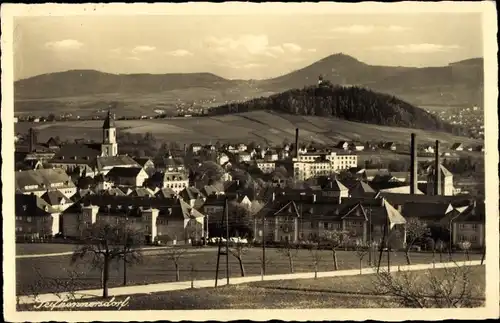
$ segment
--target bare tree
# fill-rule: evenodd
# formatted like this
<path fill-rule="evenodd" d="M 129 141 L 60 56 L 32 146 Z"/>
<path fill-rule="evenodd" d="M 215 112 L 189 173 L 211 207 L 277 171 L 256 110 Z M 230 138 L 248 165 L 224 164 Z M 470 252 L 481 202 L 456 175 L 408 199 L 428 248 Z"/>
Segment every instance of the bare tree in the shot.
<path fill-rule="evenodd" d="M 238 241 L 238 242 L 235 243 L 233 247 L 229 249 L 229 252 L 238 260 L 242 277 L 245 277 L 245 270 L 243 262 L 243 256 L 247 253 L 248 249 L 248 245 Z"/>
<path fill-rule="evenodd" d="M 350 235 L 348 231 L 338 230 L 330 230 L 323 233 L 322 238 L 325 242 L 325 243 L 332 252 L 334 271 L 338 270 L 338 266 L 337 255 L 336 250 L 349 240 Z"/>
<path fill-rule="evenodd" d="M 464 252 L 466 256 L 467 261 L 471 260 L 470 259 L 469 255 L 469 251 L 471 247 L 471 242 L 467 241 L 462 241 L 459 245 L 460 247 Z"/>
<path fill-rule="evenodd" d="M 125 228 L 121 225 L 112 225 L 107 223 L 97 222 L 83 230 L 79 247 L 73 252 L 70 263 L 74 264 L 80 260 L 86 261 L 87 257 L 91 257 L 90 262 L 92 268 L 100 269 L 102 280 L 103 298 L 108 297 L 108 286 L 110 265 L 113 260 L 128 258 L 129 259 L 140 259 L 142 251 L 138 248 L 142 242 L 128 238 L 141 236 L 138 234 L 133 234 L 129 235 L 125 234 Z"/>
<path fill-rule="evenodd" d="M 416 242 L 424 237 L 429 234 L 430 234 L 430 230 L 427 226 L 425 222 L 423 222 L 416 218 L 409 218 L 406 223 L 406 239 L 405 254 L 406 260 L 408 265 L 411 265 L 410 253 L 411 249 Z"/>
<path fill-rule="evenodd" d="M 475 288 L 471 281 L 471 268 L 467 266 L 456 266 L 451 267 L 440 270 L 431 269 L 424 275 L 418 272 L 404 271 L 393 274 L 383 271 L 374 275 L 373 285 L 375 293 L 379 295 L 391 296 L 401 307 L 424 308 L 449 308 L 472 307 L 480 305 L 474 301 L 473 293 Z"/>
<path fill-rule="evenodd" d="M 290 273 L 294 273 L 294 258 L 297 256 L 298 252 L 298 245 L 294 244 L 289 241 L 286 241 L 285 243 L 280 246 L 276 249 L 276 252 L 288 258 L 289 264 Z"/>
<path fill-rule="evenodd" d="M 261 254 L 260 256 L 259 254 L 258 258 L 260 265 L 261 278 L 263 281 L 264 273 L 264 264 L 267 268 L 268 265 L 272 263 L 273 259 L 269 256 L 267 254 L 264 260 Z"/>
<path fill-rule="evenodd" d="M 371 247 L 365 248 L 361 243 L 357 243 L 355 249 L 355 253 L 359 260 L 359 266 L 360 274 L 362 274 L 362 261 L 364 257 L 368 254 L 369 250 L 368 248 Z"/>
<path fill-rule="evenodd" d="M 319 264 L 322 258 L 321 249 L 321 243 L 319 239 L 317 239 L 319 240 L 309 244 L 306 245 L 306 246 L 310 254 L 311 258 L 313 262 L 315 277 L 317 280 L 317 276 Z"/>
<path fill-rule="evenodd" d="M 176 282 L 180 281 L 180 270 L 179 266 L 180 264 L 180 259 L 187 253 L 187 249 L 181 246 L 173 246 L 173 247 L 166 250 L 166 255 L 167 259 L 173 262 L 174 264 L 176 275 Z"/>
<path fill-rule="evenodd" d="M 122 254 L 118 256 L 118 260 L 123 260 L 123 286 L 127 286 L 127 267 L 137 264 L 142 262 L 143 258 L 141 253 L 137 252 L 133 252 L 133 249 L 143 244 L 144 240 L 144 235 L 142 231 L 135 230 L 125 226 L 122 233 L 124 238 L 121 241 L 121 246 L 123 250 Z"/>

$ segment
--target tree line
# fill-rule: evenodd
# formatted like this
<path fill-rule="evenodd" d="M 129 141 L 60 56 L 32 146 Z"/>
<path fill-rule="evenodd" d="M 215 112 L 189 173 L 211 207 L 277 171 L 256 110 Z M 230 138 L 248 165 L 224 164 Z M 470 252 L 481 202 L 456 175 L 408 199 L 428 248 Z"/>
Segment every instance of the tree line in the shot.
<path fill-rule="evenodd" d="M 319 86 L 312 86 L 301 89 L 294 89 L 268 97 L 256 98 L 245 102 L 231 103 L 210 109 L 208 115 L 216 115 L 245 112 L 256 110 L 265 110 L 276 111 L 299 115 L 331 116 L 351 121 L 390 126 L 406 127 L 422 129 L 443 131 L 459 135 L 467 135 L 468 131 L 464 128 L 446 123 L 435 116 L 393 96 L 379 93 L 360 87 L 348 87 L 333 85 L 326 83 Z"/>

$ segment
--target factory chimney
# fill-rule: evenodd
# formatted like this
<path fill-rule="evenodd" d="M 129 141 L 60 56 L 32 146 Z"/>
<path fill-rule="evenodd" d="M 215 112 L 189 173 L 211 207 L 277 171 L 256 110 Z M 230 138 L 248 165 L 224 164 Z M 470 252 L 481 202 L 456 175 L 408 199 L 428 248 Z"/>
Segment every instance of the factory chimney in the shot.
<path fill-rule="evenodd" d="M 37 143 L 36 133 L 34 129 L 32 128 L 30 128 L 29 131 L 29 152 L 31 153 L 35 151 L 35 147 Z"/>
<path fill-rule="evenodd" d="M 295 143 L 295 158 L 299 159 L 299 128 L 296 128 Z"/>
<path fill-rule="evenodd" d="M 416 194 L 418 190 L 418 171 L 417 150 L 417 145 L 416 134 L 412 132 L 411 137 L 411 144 L 410 151 L 411 157 L 410 184 L 410 194 Z"/>
<path fill-rule="evenodd" d="M 435 155 L 434 176 L 434 195 L 442 195 L 441 190 L 441 178 L 440 157 L 439 142 L 440 141 L 436 140 L 435 145 Z"/>

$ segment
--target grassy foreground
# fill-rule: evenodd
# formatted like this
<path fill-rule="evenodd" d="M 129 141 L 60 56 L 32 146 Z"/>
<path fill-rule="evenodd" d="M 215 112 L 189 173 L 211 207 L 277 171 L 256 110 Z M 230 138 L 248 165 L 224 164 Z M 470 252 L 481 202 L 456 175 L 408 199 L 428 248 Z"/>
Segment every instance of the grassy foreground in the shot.
<path fill-rule="evenodd" d="M 91 268 L 88 261 L 83 261 L 76 265 L 70 265 L 70 255 L 36 258 L 16 258 L 16 275 L 17 295 L 29 295 L 34 293 L 32 288 L 36 288 L 36 293 L 47 293 L 66 289 L 71 276 L 71 286 L 76 290 L 82 290 L 100 288 L 100 272 Z M 137 285 L 170 282 L 176 281 L 176 274 L 174 264 L 168 257 L 168 250 L 163 249 L 152 252 L 145 252 L 142 263 L 127 268 L 127 285 Z M 217 259 L 217 250 L 213 248 L 191 249 L 180 260 L 180 281 L 190 280 L 192 265 L 195 269 L 194 275 L 196 280 L 214 279 Z M 288 258 L 281 254 L 275 249 L 269 248 L 266 253 L 268 263 L 265 273 L 269 275 L 290 273 Z M 261 269 L 260 257 L 262 252 L 260 248 L 249 248 L 243 258 L 246 276 L 260 275 Z M 294 269 L 295 273 L 315 271 L 311 254 L 306 250 L 299 250 L 294 259 Z M 359 259 L 353 251 L 338 251 L 338 270 L 358 269 L 360 265 Z M 121 262 L 113 262 L 110 271 L 109 288 L 122 286 L 123 276 L 123 267 Z M 332 254 L 329 250 L 320 251 L 320 260 L 318 266 L 318 271 L 333 271 Z M 411 253 L 412 264 L 432 263 L 432 253 Z M 230 277 L 241 277 L 238 261 L 233 257 L 229 257 Z M 393 252 L 390 257 L 391 265 L 405 265 L 406 261 L 403 252 Z M 218 277 L 225 278 L 226 259 L 222 256 L 220 265 L 221 271 Z M 465 260 L 464 253 L 453 254 L 453 260 L 460 261 Z M 481 254 L 470 254 L 470 260 L 480 260 Z M 382 266 L 387 266 L 387 255 L 384 251 L 382 259 Z M 362 267 L 369 267 L 367 255 L 362 262 Z M 59 286 L 47 282 L 55 280 L 59 281 Z M 443 261 L 448 261 L 447 255 L 443 255 Z M 436 254 L 435 263 L 439 262 L 439 256 Z M 378 255 L 373 255 L 374 264 Z"/>
<path fill-rule="evenodd" d="M 238 285 L 175 291 L 148 295 L 142 294 L 131 295 L 127 305 L 121 310 L 181 310 L 204 309 L 286 309 L 327 308 L 388 308 L 399 307 L 397 302 L 392 298 L 376 295 L 373 291 L 373 283 L 374 275 L 340 277 L 276 281 L 267 281 Z M 485 285 L 485 266 L 476 266 L 471 268 L 471 282 L 474 287 L 472 297 L 477 301 L 479 306 L 484 299 Z M 427 270 L 411 272 L 417 280 L 424 279 L 428 272 Z M 22 305 L 17 308 L 22 311 L 29 311 L 34 310 L 33 305 Z M 437 274 L 444 274 L 444 270 L 434 268 L 433 272 Z M 124 301 L 127 297 L 122 296 L 114 298 L 117 301 Z M 86 310 L 85 306 L 78 310 Z M 80 302 L 88 302 L 91 300 L 85 300 Z M 99 308 L 92 308 L 92 310 L 99 310 Z"/>

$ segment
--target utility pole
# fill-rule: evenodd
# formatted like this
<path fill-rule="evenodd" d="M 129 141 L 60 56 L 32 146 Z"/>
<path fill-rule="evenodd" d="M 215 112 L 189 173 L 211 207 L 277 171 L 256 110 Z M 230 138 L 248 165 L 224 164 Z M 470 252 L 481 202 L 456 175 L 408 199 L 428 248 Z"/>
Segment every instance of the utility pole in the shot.
<path fill-rule="evenodd" d="M 265 228 L 266 220 L 265 215 L 263 212 L 262 225 L 262 274 L 265 275 L 266 266 L 265 241 L 266 231 L 265 233 Z"/>
<path fill-rule="evenodd" d="M 218 251 L 216 267 L 215 287 L 217 287 L 219 273 L 220 257 L 222 255 L 226 255 L 226 266 L 227 284 L 229 284 L 229 247 L 228 249 L 229 244 L 228 242 L 229 236 L 228 231 L 229 233 L 228 214 L 228 207 L 227 196 L 225 199 L 224 213 L 221 217 L 221 226 L 220 235 L 218 243 Z M 222 241 L 224 233 L 224 222 L 226 222 L 226 250 L 222 252 Z"/>
<path fill-rule="evenodd" d="M 371 267 L 372 263 L 372 253 L 373 249 L 372 242 L 372 212 L 371 207 L 368 208 L 369 216 L 369 223 L 368 228 L 369 232 L 369 246 L 368 244 L 369 250 L 369 264 Z"/>

